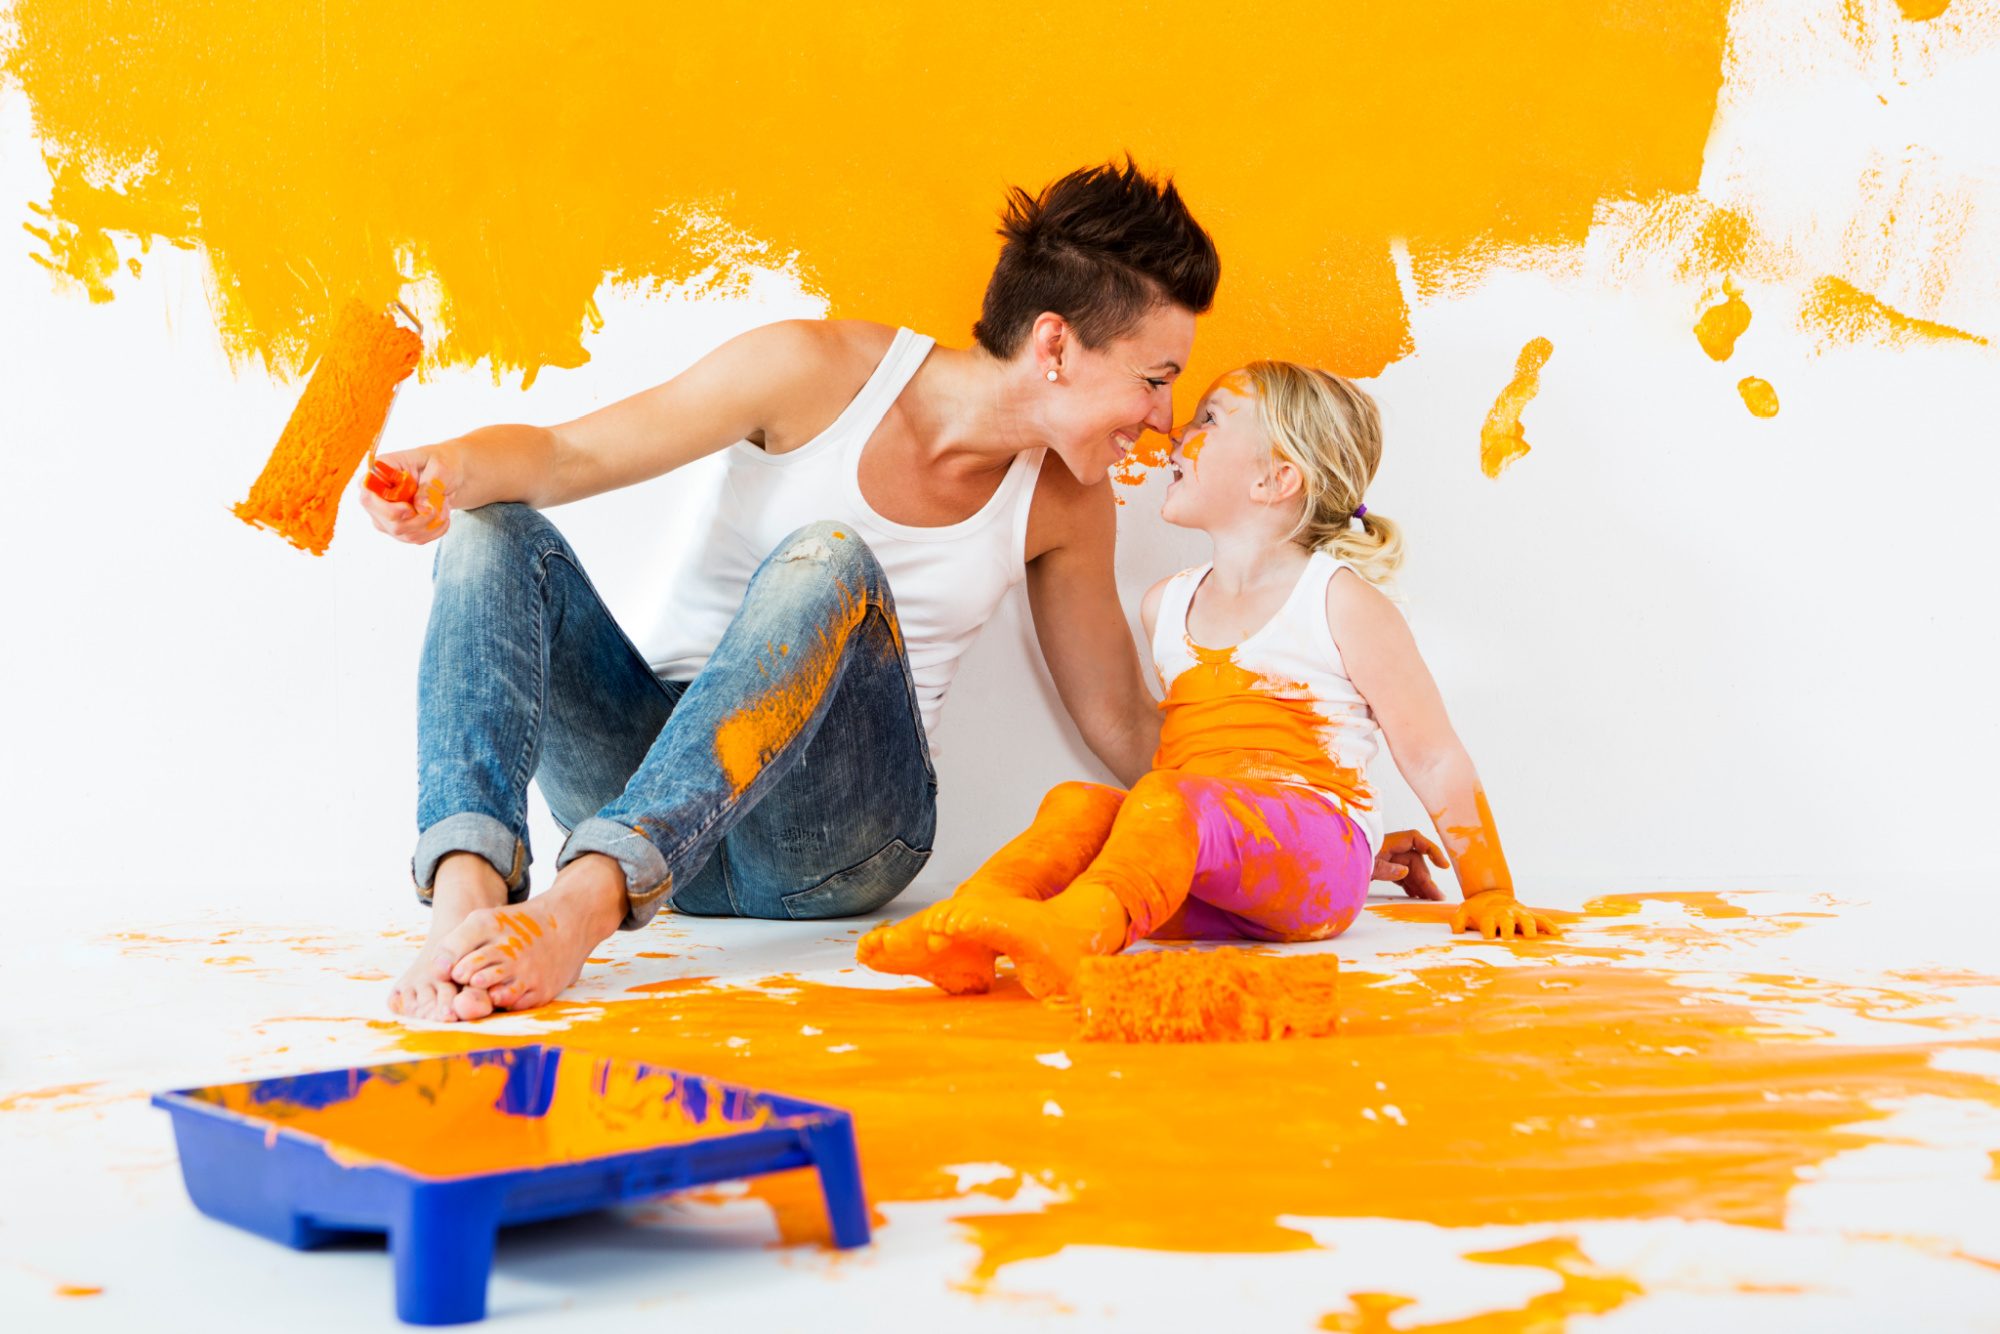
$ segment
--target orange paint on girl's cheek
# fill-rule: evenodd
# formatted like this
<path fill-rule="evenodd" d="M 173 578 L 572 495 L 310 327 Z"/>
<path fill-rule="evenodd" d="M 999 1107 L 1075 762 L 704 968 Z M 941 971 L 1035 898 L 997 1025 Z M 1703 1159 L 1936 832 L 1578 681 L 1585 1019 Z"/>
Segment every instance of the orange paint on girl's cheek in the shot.
<path fill-rule="evenodd" d="M 997 1160 L 1058 1196 L 1040 1213 L 992 1215 L 971 1196 L 959 1220 L 981 1247 L 980 1279 L 1010 1262 L 1087 1244 L 1241 1253 L 1312 1248 L 1314 1242 L 1279 1217 L 1387 1216 L 1455 1226 L 1675 1217 L 1779 1228 L 1801 1169 L 1868 1142 L 1866 1126 L 1899 1100 L 1926 1095 L 2000 1104 L 1990 1079 L 1934 1067 L 1938 1042 L 1860 1046 L 1768 1036 L 1770 1003 L 1692 992 L 1671 973 L 1565 964 L 1506 969 L 1452 962 L 1409 975 L 1351 972 L 1340 982 L 1341 1037 L 1320 1042 L 1232 1043 L 1189 1048 L 1078 1043 L 1072 1018 L 1005 988 L 983 998 L 945 999 L 928 988 L 860 990 L 787 979 L 785 993 L 688 985 L 664 999 L 557 1005 L 541 1012 L 562 1030 L 552 1040 L 594 1052 L 659 1059 L 749 1085 L 826 1101 L 854 1112 L 870 1196 L 875 1204 L 963 1198 L 947 1165 Z M 809 1174 L 759 1182 L 788 1240 L 824 1237 L 824 1216 Z M 457 1051 L 517 1039 L 429 1030 L 398 1035 L 414 1051 Z M 1228 1150 L 1229 1190 L 1190 1190 L 1188 1175 L 1161 1165 L 1212 1162 L 1220 1144 Z M 1793 999 L 1851 1007 L 1847 993 L 1794 979 Z M 1035 1059 L 1060 1048 L 1071 1067 L 1053 1070 Z M 1286 1089 L 1283 1114 L 1274 1116 L 1271 1089 Z"/>

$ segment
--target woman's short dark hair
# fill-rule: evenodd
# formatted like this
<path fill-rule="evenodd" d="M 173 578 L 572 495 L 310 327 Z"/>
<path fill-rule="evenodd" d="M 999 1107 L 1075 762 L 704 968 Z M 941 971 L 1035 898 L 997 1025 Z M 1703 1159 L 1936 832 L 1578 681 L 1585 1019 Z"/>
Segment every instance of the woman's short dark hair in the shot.
<path fill-rule="evenodd" d="M 1005 240 L 973 331 L 980 345 L 999 358 L 1013 357 L 1043 312 L 1061 314 L 1085 346 L 1095 347 L 1132 329 L 1150 309 L 1169 302 L 1201 315 L 1211 306 L 1219 279 L 1219 259 L 1213 241 L 1193 217 L 1170 180 L 1157 181 L 1142 172 L 1128 154 L 1123 168 L 1114 163 L 1081 169 L 1064 176 L 1035 196 L 1018 187 L 1011 187 L 1000 234 Z"/>

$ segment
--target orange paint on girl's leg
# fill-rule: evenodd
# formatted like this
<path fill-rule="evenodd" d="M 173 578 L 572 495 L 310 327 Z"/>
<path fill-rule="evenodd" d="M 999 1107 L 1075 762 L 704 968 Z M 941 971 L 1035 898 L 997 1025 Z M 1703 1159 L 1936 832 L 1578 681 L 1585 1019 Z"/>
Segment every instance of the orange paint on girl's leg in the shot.
<path fill-rule="evenodd" d="M 1098 784 L 1071 782 L 1058 785 L 1045 797 L 1031 826 L 990 857 L 945 903 L 967 898 L 1047 899 L 1061 892 L 1088 867 L 1105 843 L 1126 794 L 1122 790 Z M 952 994 L 984 993 L 993 985 L 996 954 L 991 948 L 938 931 L 934 916 L 946 904 L 939 904 L 898 922 L 876 928 L 861 939 L 856 953 L 861 964 L 879 971 L 920 976 Z"/>
<path fill-rule="evenodd" d="M 1086 877 L 1044 902 L 1018 897 L 958 897 L 937 906 L 931 925 L 947 938 L 975 944 L 1011 959 L 1024 989 L 1039 999 L 1070 993 L 1078 967 L 1085 958 L 1114 954 L 1124 947 L 1132 924 L 1118 895 L 1106 885 Z"/>

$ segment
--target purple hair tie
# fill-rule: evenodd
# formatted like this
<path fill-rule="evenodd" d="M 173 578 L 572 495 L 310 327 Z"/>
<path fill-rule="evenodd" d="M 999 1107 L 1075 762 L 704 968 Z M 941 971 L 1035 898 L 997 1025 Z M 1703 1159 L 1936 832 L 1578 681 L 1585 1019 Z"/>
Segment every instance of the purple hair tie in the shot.
<path fill-rule="evenodd" d="M 1368 511 L 1366 504 L 1359 504 L 1353 512 L 1353 517 L 1360 518 L 1366 515 Z"/>

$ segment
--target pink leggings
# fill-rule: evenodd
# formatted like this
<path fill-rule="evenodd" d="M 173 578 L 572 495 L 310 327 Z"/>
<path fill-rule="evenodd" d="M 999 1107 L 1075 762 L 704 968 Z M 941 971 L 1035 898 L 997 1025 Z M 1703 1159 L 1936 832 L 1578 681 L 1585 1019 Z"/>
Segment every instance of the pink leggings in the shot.
<path fill-rule="evenodd" d="M 1314 940 L 1336 936 L 1351 923 L 1365 900 L 1375 858 L 1359 827 L 1324 798 L 1302 787 L 1262 781 L 1217 778 L 1157 769 L 1143 776 L 1131 791 L 1079 782 L 1061 784 L 1047 795 L 1032 826 L 989 859 L 969 885 L 1045 899 L 1075 884 L 1100 884 L 1118 898 L 1131 920 L 1128 938 Z"/>

